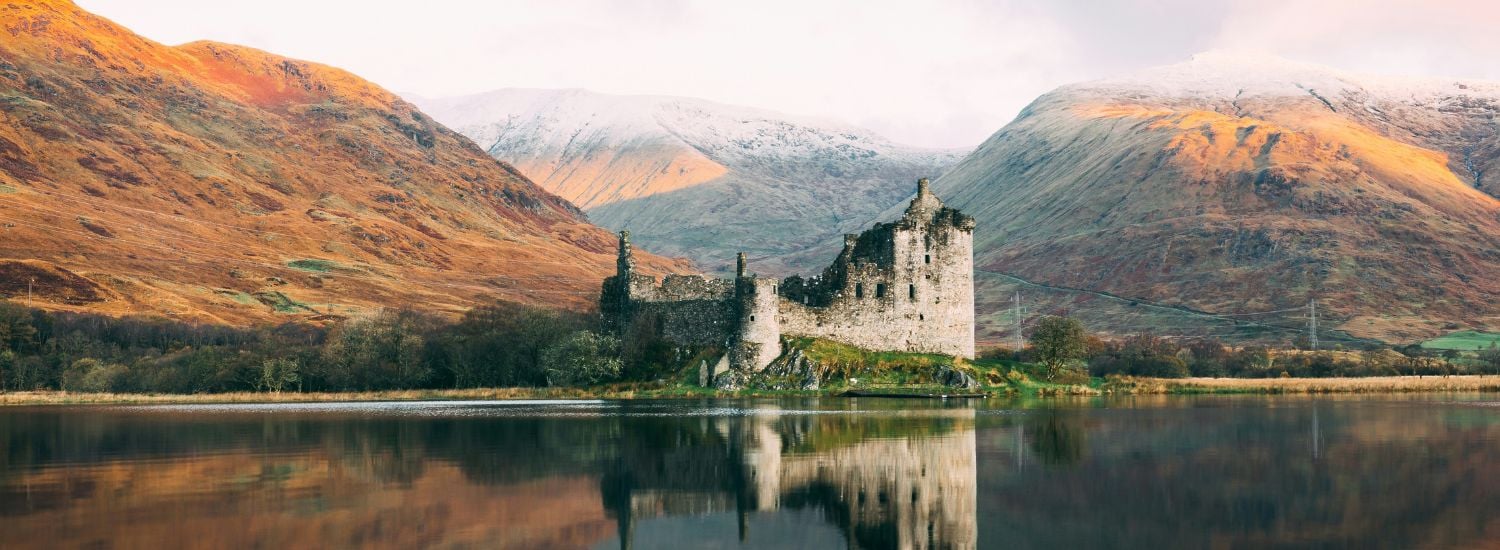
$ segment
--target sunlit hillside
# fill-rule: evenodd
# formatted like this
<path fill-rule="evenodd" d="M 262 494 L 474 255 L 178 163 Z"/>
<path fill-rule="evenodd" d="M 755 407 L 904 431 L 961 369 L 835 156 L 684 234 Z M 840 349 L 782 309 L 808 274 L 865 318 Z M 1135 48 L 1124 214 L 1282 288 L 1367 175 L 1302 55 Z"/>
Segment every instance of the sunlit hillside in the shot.
<path fill-rule="evenodd" d="M 398 97 L 345 71 L 238 46 L 206 42 L 170 47 L 150 41 L 62 0 L 27 0 L 0 5 L 0 217 L 0 295 L 54 309 L 85 309 L 120 314 L 146 312 L 202 321 L 233 322 L 356 312 L 379 307 L 413 306 L 434 311 L 457 311 L 495 298 L 578 307 L 594 303 L 600 279 L 613 270 L 614 241 L 609 233 L 588 223 L 574 206 L 545 191 Z M 670 263 L 648 256 L 647 270 L 665 270 Z"/>
<path fill-rule="evenodd" d="M 1271 338 L 1290 341 L 1307 325 L 1307 303 L 1316 298 L 1330 335 L 1410 341 L 1465 327 L 1500 326 L 1500 204 L 1487 169 L 1500 162 L 1493 119 L 1500 111 L 1500 84 L 1359 76 L 1273 58 L 1211 53 L 1182 64 L 1120 78 L 1067 86 L 1043 96 L 933 186 L 948 202 L 980 220 L 975 245 L 984 333 L 1004 340 L 1013 319 L 1002 318 L 1017 286 L 1002 276 L 1014 276 L 1040 285 L 1043 293 L 1067 288 L 1072 298 L 1041 303 L 1029 313 L 1061 312 L 1084 316 L 1097 328 L 1230 335 L 1244 322 L 1268 324 Z M 1138 306 L 1165 306 L 1199 321 L 1164 326 L 1127 314 Z M 1119 303 L 1094 308 L 1103 297 Z"/>

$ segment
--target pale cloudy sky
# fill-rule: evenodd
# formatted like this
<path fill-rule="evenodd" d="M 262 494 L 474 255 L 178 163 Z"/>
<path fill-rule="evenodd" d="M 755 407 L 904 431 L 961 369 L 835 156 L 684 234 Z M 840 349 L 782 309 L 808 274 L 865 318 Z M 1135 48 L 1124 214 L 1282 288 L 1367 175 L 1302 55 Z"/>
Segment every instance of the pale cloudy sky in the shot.
<path fill-rule="evenodd" d="M 678 95 L 839 119 L 876 130 L 902 143 L 931 146 L 972 146 L 999 128 L 1035 97 L 1059 85 L 1180 61 L 1209 48 L 1252 49 L 1354 71 L 1500 80 L 1500 2 L 1489 0 L 1001 0 L 990 1 L 876 0 L 425 0 L 76 0 L 83 7 L 169 45 L 203 39 L 236 43 L 345 68 L 395 91 L 438 97 L 507 87 L 584 88 L 600 92 Z"/>

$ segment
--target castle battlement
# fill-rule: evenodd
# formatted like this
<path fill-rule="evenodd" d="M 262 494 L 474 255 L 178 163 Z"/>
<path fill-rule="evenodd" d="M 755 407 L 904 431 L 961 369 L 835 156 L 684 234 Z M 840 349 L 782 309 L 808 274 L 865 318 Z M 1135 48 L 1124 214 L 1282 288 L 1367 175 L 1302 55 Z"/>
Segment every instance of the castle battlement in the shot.
<path fill-rule="evenodd" d="M 745 255 L 740 253 L 734 279 L 721 279 L 695 275 L 668 275 L 659 285 L 655 278 L 635 274 L 627 232 L 621 232 L 618 274 L 605 280 L 600 306 L 608 324 L 622 333 L 631 327 L 653 329 L 662 337 L 681 345 L 723 345 L 733 367 L 759 371 L 780 355 L 781 336 L 821 337 L 875 350 L 937 353 L 970 358 L 974 357 L 973 218 L 945 206 L 920 179 L 916 195 L 900 219 L 877 225 L 857 235 L 845 235 L 843 250 L 822 273 L 811 277 L 763 278 L 748 273 Z"/>

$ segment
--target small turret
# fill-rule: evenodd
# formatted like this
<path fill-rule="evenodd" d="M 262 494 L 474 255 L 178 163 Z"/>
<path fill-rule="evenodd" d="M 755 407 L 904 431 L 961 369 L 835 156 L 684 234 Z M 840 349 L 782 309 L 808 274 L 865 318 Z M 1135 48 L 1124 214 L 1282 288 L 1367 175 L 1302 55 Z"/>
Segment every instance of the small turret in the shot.
<path fill-rule="evenodd" d="M 944 204 L 938 197 L 931 192 L 928 178 L 920 178 L 917 183 L 917 192 L 905 213 L 904 220 L 907 224 L 916 223 L 929 223 L 935 214 L 944 209 Z"/>
<path fill-rule="evenodd" d="M 736 277 L 742 277 L 746 276 L 747 262 L 746 254 L 740 251 L 737 255 L 736 273 Z"/>
<path fill-rule="evenodd" d="M 629 239 L 629 231 L 621 231 L 619 234 L 619 245 L 617 263 L 617 273 L 623 275 L 627 275 L 633 271 L 635 264 Z"/>

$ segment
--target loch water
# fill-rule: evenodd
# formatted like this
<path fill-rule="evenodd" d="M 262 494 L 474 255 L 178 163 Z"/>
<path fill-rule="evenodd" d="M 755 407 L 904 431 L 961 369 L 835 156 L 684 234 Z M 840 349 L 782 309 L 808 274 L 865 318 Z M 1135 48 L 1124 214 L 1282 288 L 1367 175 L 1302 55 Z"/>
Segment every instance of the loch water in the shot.
<path fill-rule="evenodd" d="M 1250 548 L 1281 547 L 1396 548 L 1500 547 L 1500 401 L 1493 394 L 1329 397 L 1167 396 L 1034 401 L 853 399 L 464 402 L 0 408 L 0 548 Z"/>

